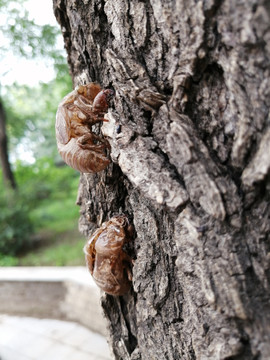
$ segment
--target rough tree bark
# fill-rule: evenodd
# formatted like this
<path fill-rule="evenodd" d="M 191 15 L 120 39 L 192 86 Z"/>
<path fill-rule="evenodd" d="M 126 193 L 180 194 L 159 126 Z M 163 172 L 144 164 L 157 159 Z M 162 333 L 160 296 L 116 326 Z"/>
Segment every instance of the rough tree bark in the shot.
<path fill-rule="evenodd" d="M 16 189 L 16 184 L 15 180 L 10 164 L 8 154 L 8 140 L 6 132 L 6 119 L 5 112 L 1 99 L 0 100 L 0 160 L 3 176 L 5 183 L 13 189 Z"/>
<path fill-rule="evenodd" d="M 108 116 L 109 123 L 104 123 L 101 130 L 110 142 L 112 163 L 107 170 L 95 175 L 81 174 L 78 202 L 81 207 L 80 230 L 88 236 L 96 227 L 116 213 L 126 213 L 132 218 L 136 231 L 136 238 L 132 247 L 127 250 L 135 259 L 133 270 L 133 290 L 122 298 L 102 294 L 102 306 L 109 322 L 110 342 L 115 359 L 270 359 L 270 296 L 269 289 L 270 259 L 269 244 L 270 222 L 269 189 L 270 143 L 269 113 L 270 101 L 269 70 L 270 42 L 270 7 L 268 1 L 198 0 L 143 0 L 54 0 L 54 11 L 62 30 L 74 85 L 91 81 L 96 81 L 115 90 L 116 94 Z"/>

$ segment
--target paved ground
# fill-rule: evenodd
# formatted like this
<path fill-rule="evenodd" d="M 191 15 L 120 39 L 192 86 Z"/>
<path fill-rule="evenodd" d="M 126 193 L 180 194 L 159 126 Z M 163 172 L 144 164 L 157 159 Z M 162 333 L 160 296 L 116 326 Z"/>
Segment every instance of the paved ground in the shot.
<path fill-rule="evenodd" d="M 73 322 L 69 322 L 56 320 L 39 319 L 23 317 L 0 315 L 0 360 L 94 360 L 109 360 L 111 358 L 105 338 L 98 334 L 92 332 L 86 328 Z"/>

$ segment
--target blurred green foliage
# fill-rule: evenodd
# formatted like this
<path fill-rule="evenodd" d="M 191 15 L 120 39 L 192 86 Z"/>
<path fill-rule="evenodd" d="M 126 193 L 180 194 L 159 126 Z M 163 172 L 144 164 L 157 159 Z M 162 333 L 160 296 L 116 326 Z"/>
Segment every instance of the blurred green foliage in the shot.
<path fill-rule="evenodd" d="M 18 258 L 17 258 L 13 256 L 4 255 L 0 253 L 0 265 L 1 267 L 6 266 L 17 266 L 19 262 Z"/>
<path fill-rule="evenodd" d="M 33 230 L 31 222 L 29 220 L 28 214 L 29 208 L 28 203 L 23 201 L 23 198 L 19 196 L 15 192 L 11 191 L 7 191 L 0 194 L 0 206 L 1 210 L 0 215 L 0 253 L 10 255 L 14 255 L 18 252 L 23 248 L 27 248 L 30 243 L 30 236 Z"/>
<path fill-rule="evenodd" d="M 33 235 L 45 229 L 48 233 L 49 229 L 55 233 L 68 230 L 70 224 L 72 229 L 74 226 L 74 219 L 78 219 L 79 211 L 75 204 L 79 175 L 72 169 L 66 166 L 57 167 L 51 158 L 41 158 L 31 165 L 27 165 L 17 162 L 16 167 L 15 174 L 19 190 L 15 192 L 4 188 L 2 182 L 0 190 L 0 253 L 6 255 L 15 255 L 30 248 L 37 237 Z"/>
<path fill-rule="evenodd" d="M 48 266 L 52 265 L 57 266 L 73 266 L 84 265 L 85 263 L 83 251 L 83 248 L 85 244 L 85 239 L 76 237 L 76 233 L 74 237 L 74 232 L 74 231 L 69 233 L 71 236 L 73 233 L 73 240 L 66 241 L 65 239 L 61 239 L 61 243 L 57 242 L 53 244 L 53 246 L 48 247 L 29 252 L 27 255 L 20 259 L 18 263 L 21 265 L 32 266 Z M 14 261 L 14 258 L 9 257 L 8 261 Z M 11 266 L 16 266 L 16 258 L 14 265 L 8 265 Z M 1 259 L 0 264 L 1 266 Z"/>

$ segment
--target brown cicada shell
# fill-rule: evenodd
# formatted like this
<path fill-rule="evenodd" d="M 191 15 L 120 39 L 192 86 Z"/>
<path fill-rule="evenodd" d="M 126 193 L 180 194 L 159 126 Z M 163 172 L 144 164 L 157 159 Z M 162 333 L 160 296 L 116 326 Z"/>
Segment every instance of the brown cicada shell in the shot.
<path fill-rule="evenodd" d="M 68 165 L 77 170 L 84 173 L 98 172 L 106 168 L 110 162 L 107 154 L 110 148 L 108 141 L 92 131 L 92 125 L 100 122 L 105 121 L 104 116 L 107 111 L 109 102 L 114 93 L 112 89 L 102 90 L 98 84 L 92 83 L 79 86 L 65 97 L 59 105 L 56 116 L 56 137 L 58 150 L 63 159 Z"/>
<path fill-rule="evenodd" d="M 95 231 L 88 241 L 84 248 L 88 268 L 94 280 L 99 287 L 107 293 L 113 295 L 123 295 L 130 289 L 131 285 L 132 275 L 131 271 L 132 265 L 132 260 L 128 254 L 123 249 L 124 244 L 131 240 L 133 235 L 133 228 L 130 224 L 126 216 L 122 215 L 118 215 L 113 217 L 108 221 L 102 224 L 100 228 Z"/>

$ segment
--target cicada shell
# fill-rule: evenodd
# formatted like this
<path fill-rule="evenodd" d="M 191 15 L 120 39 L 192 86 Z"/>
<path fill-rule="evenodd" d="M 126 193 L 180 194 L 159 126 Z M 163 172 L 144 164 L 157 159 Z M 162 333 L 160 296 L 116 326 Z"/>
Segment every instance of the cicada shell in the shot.
<path fill-rule="evenodd" d="M 104 116 L 107 111 L 110 100 L 114 93 L 112 89 L 102 90 L 98 84 L 92 83 L 79 86 L 65 97 L 59 105 L 56 116 L 56 137 L 58 150 L 63 159 L 68 165 L 77 170 L 84 173 L 98 172 L 104 170 L 110 162 L 109 155 L 110 146 L 107 140 L 98 135 L 93 132 L 92 127 L 94 124 L 105 121 Z"/>
<path fill-rule="evenodd" d="M 131 240 L 133 233 L 133 229 L 125 215 L 118 215 L 113 217 L 108 221 L 102 224 L 100 228 L 95 231 L 88 241 L 84 248 L 87 266 L 94 280 L 99 287 L 107 293 L 113 295 L 122 295 L 128 292 L 131 286 L 132 274 L 131 275 L 132 259 L 123 249 L 124 244 Z"/>

